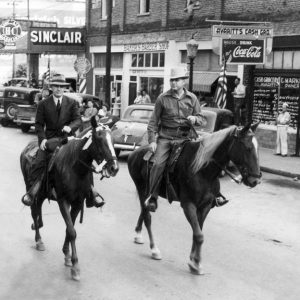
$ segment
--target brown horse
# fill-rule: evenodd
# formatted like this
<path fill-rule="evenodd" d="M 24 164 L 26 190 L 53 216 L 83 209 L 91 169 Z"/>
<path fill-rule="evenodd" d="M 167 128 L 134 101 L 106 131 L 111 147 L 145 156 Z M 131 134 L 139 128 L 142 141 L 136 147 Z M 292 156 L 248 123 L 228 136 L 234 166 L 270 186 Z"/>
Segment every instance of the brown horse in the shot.
<path fill-rule="evenodd" d="M 170 174 L 170 179 L 187 219 L 191 226 L 193 231 L 193 238 L 190 256 L 189 267 L 192 273 L 197 274 L 202 274 L 201 259 L 201 250 L 204 238 L 202 230 L 205 219 L 214 204 L 215 197 L 219 194 L 220 190 L 219 173 L 227 164 L 230 160 L 234 162 L 241 174 L 243 183 L 250 187 L 255 187 L 260 181 L 261 176 L 258 158 L 258 145 L 254 133 L 258 124 L 250 126 L 250 124 L 243 128 L 238 128 L 234 126 L 221 130 L 210 135 L 199 141 L 191 141 L 186 143 L 179 157 L 174 169 L 174 172 Z M 160 251 L 155 242 L 151 227 L 151 214 L 145 207 L 144 202 L 147 197 L 147 164 L 143 158 L 148 149 L 144 147 L 138 149 L 131 154 L 128 159 L 128 166 L 130 174 L 136 186 L 140 200 L 141 212 L 135 229 L 136 233 L 135 240 L 136 243 L 143 243 L 141 234 L 143 221 L 144 222 L 149 235 L 152 258 L 157 259 L 161 259 Z M 165 184 L 161 184 L 161 189 L 160 196 L 165 197 L 166 193 Z"/>
<path fill-rule="evenodd" d="M 71 266 L 71 275 L 74 280 L 80 280 L 80 272 L 79 268 L 75 242 L 76 238 L 76 232 L 74 226 L 78 214 L 83 207 L 84 200 L 89 193 L 92 182 L 92 171 L 96 169 L 92 165 L 93 161 L 104 166 L 102 170 L 106 177 L 115 176 L 119 169 L 112 142 L 110 129 L 106 126 L 97 124 L 94 118 L 92 122 L 93 127 L 81 138 L 76 138 L 71 140 L 60 148 L 55 157 L 49 176 L 50 177 L 57 196 L 57 201 L 62 215 L 66 224 L 66 234 L 63 246 L 63 252 L 65 255 L 65 266 Z M 31 207 L 31 212 L 33 220 L 32 229 L 36 230 L 35 231 L 36 250 L 45 250 L 39 230 L 43 225 L 42 216 L 42 206 L 43 202 L 48 196 L 44 187 L 40 191 L 35 202 Z M 37 150 L 37 142 L 34 141 L 28 144 L 21 154 L 20 158 L 22 171 L 27 191 L 30 187 L 28 181 L 28 177 L 31 164 L 34 158 L 34 154 Z M 71 244 L 72 253 L 70 256 L 69 244 Z"/>

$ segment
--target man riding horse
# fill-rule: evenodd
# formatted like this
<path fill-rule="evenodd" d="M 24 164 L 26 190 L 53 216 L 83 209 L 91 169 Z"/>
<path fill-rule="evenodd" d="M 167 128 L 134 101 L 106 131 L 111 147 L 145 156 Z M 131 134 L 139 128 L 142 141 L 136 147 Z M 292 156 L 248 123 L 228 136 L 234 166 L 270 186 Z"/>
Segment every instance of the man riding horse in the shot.
<path fill-rule="evenodd" d="M 145 200 L 145 205 L 150 211 L 155 212 L 157 208 L 157 201 L 164 170 L 174 142 L 179 142 L 190 139 L 195 136 L 195 132 L 191 129 L 191 125 L 206 125 L 206 120 L 202 114 L 200 104 L 197 98 L 193 93 L 188 91 L 184 86 L 188 77 L 186 70 L 181 67 L 171 69 L 170 83 L 171 89 L 159 96 L 155 104 L 154 111 L 148 125 L 148 139 L 151 150 L 154 154 L 154 161 L 153 166 L 150 172 L 150 196 Z M 223 205 L 229 201 L 222 197 L 216 198 L 217 206 Z"/>
<path fill-rule="evenodd" d="M 54 74 L 49 84 L 53 92 L 52 95 L 38 103 L 35 124 L 38 140 L 39 148 L 35 159 L 33 163 L 31 173 L 29 177 L 29 184 L 31 187 L 27 193 L 22 198 L 23 204 L 30 206 L 33 204 L 44 181 L 47 166 L 51 153 L 56 149 L 53 149 L 52 145 L 57 143 L 58 140 L 63 140 L 70 136 L 74 135 L 81 124 L 81 120 L 78 105 L 75 100 L 68 97 L 63 94 L 64 88 L 69 85 L 65 80 L 64 76 L 60 74 Z M 98 200 L 98 194 L 91 185 L 91 190 L 90 195 L 87 195 L 87 200 L 93 201 L 93 204 L 98 207 L 103 205 L 102 201 Z"/>

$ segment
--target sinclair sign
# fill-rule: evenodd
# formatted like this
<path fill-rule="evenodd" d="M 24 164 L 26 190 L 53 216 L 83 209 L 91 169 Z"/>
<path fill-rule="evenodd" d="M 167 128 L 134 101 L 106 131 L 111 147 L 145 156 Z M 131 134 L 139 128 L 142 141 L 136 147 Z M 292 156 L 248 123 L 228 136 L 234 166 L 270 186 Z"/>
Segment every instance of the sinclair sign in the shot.
<path fill-rule="evenodd" d="M 237 39 L 222 39 L 222 52 L 225 57 L 227 64 L 264 64 L 265 50 L 265 40 L 247 39 L 243 40 Z"/>
<path fill-rule="evenodd" d="M 66 52 L 70 53 L 74 51 L 77 52 L 85 52 L 85 30 L 82 28 L 55 28 L 43 27 L 45 28 L 37 27 L 31 27 L 29 34 L 29 44 L 31 53 L 52 52 Z"/>

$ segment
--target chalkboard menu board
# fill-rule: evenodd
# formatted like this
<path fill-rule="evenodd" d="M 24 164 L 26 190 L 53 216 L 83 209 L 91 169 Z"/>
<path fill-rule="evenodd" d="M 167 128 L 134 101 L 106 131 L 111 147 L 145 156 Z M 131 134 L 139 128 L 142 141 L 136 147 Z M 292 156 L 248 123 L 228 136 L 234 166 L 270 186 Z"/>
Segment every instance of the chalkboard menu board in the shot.
<path fill-rule="evenodd" d="M 254 78 L 253 103 L 253 112 L 252 117 L 255 122 L 259 120 L 263 123 L 268 124 L 274 124 L 275 120 L 275 115 L 281 108 L 283 102 L 287 102 L 289 106 L 288 107 L 288 111 L 291 116 L 291 121 L 290 126 L 297 129 L 298 111 L 299 106 L 300 86 L 300 76 L 287 75 L 279 76 L 273 75 L 269 76 L 261 75 L 255 75 Z"/>

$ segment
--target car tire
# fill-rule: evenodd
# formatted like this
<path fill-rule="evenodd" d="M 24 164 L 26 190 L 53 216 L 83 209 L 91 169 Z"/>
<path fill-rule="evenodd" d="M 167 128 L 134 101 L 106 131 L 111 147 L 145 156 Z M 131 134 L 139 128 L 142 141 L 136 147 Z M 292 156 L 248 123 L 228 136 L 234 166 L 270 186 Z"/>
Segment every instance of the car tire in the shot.
<path fill-rule="evenodd" d="M 1 119 L 1 125 L 4 127 L 8 127 L 9 123 L 10 123 L 9 120 L 6 119 L 6 118 L 2 118 L 4 119 Z"/>
<path fill-rule="evenodd" d="M 6 109 L 6 115 L 9 119 L 13 120 L 16 112 L 16 110 L 14 106 L 15 105 L 10 104 Z"/>
<path fill-rule="evenodd" d="M 31 127 L 31 125 L 25 124 L 21 124 L 21 126 L 20 126 L 23 133 L 28 133 Z"/>
<path fill-rule="evenodd" d="M 116 157 L 118 158 L 120 154 L 120 151 L 122 150 L 118 149 L 114 149 L 115 151 Z"/>

